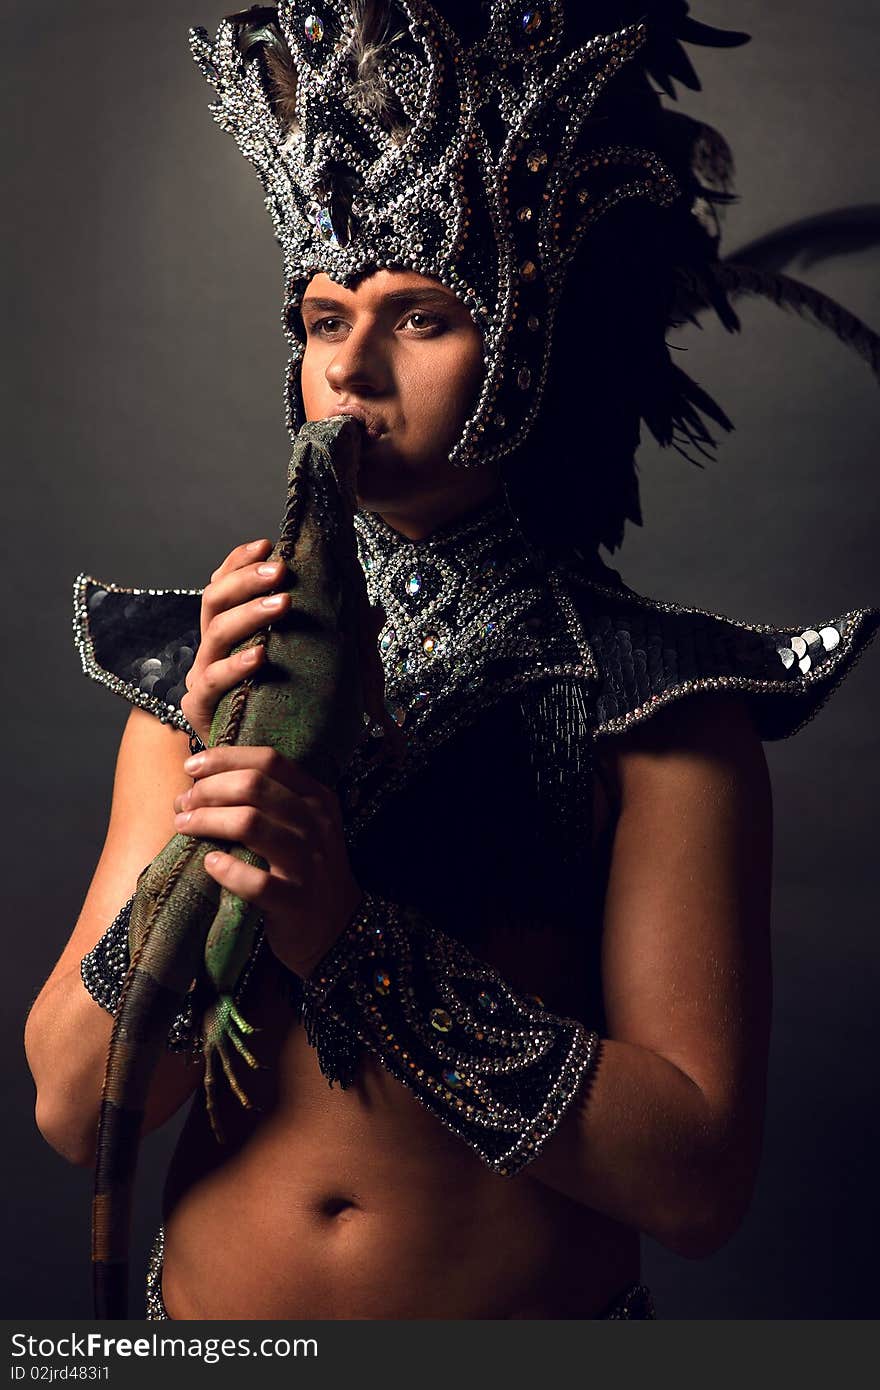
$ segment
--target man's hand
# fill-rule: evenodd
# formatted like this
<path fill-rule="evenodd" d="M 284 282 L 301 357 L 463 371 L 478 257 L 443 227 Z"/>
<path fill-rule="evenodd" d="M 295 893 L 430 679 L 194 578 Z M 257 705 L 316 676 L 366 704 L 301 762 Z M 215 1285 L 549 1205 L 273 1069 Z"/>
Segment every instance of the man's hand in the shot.
<path fill-rule="evenodd" d="M 185 762 L 184 770 L 195 779 L 193 787 L 173 801 L 179 833 L 239 843 L 268 861 L 268 871 L 248 865 L 229 854 L 209 855 L 204 862 L 207 872 L 223 887 L 262 910 L 267 939 L 276 957 L 298 976 L 307 977 L 345 928 L 364 897 L 350 870 L 338 797 L 299 766 L 269 747 L 223 746 L 208 749 Z"/>

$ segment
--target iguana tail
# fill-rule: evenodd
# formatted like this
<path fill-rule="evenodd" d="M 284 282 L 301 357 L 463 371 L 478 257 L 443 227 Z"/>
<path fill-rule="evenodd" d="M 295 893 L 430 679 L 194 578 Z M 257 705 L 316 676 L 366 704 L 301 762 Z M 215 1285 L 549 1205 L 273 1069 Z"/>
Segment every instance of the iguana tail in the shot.
<path fill-rule="evenodd" d="M 131 959 L 111 1036 L 99 1118 L 92 1216 L 92 1254 L 95 1316 L 99 1318 L 124 1318 L 127 1312 L 129 1231 L 141 1129 L 152 1076 L 164 1049 L 169 1028 L 194 977 L 201 973 L 205 939 L 216 915 L 221 888 L 204 870 L 204 856 L 218 845 L 177 834 L 140 878 L 132 913 L 132 936 L 140 942 Z M 169 911 L 169 903 L 182 888 L 187 900 L 186 931 L 180 931 L 178 911 Z"/>

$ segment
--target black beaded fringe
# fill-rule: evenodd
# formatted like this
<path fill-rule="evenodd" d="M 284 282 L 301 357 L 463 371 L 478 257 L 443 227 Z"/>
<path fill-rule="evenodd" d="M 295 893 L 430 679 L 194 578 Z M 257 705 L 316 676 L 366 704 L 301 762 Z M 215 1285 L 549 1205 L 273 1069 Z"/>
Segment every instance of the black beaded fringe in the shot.
<path fill-rule="evenodd" d="M 337 1082 L 342 1090 L 351 1085 L 362 1050 L 362 1045 L 356 1033 L 346 1024 L 332 1014 L 326 1004 L 318 1005 L 311 991 L 305 988 L 301 979 L 294 977 L 296 982 L 292 987 L 292 1003 L 299 1009 L 307 1041 L 316 1051 L 318 1064 L 330 1087 Z"/>

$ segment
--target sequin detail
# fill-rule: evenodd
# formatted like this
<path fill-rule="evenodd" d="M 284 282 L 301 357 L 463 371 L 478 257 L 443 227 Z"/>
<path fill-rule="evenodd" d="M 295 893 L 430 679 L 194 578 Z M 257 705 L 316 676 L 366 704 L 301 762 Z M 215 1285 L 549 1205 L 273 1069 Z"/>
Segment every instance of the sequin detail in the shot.
<path fill-rule="evenodd" d="M 139 589 L 102 582 L 80 573 L 74 583 L 73 637 L 86 675 L 168 724 L 194 737 L 196 733 L 179 708 L 186 690 L 185 681 L 199 643 L 199 614 L 202 589 Z M 140 629 L 150 634 L 149 645 L 142 640 Z"/>

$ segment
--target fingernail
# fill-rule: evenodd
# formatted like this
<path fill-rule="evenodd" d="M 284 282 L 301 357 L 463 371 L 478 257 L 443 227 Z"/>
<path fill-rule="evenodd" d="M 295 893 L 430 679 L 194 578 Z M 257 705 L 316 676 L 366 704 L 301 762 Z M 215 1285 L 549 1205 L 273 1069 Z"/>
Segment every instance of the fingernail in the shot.
<path fill-rule="evenodd" d="M 285 599 L 285 595 L 277 595 L 264 598 L 261 602 L 262 606 L 267 609 L 276 610 L 283 606 Z"/>
<path fill-rule="evenodd" d="M 204 754 L 199 754 L 190 757 L 184 762 L 183 767 L 187 773 L 193 773 L 199 770 L 205 761 Z"/>
<path fill-rule="evenodd" d="M 257 568 L 257 574 L 263 577 L 270 577 L 275 575 L 278 571 L 280 567 L 278 563 L 259 565 Z"/>
<path fill-rule="evenodd" d="M 260 648 L 255 647 L 246 650 L 240 654 L 242 663 L 246 665 L 252 665 L 256 663 L 259 658 Z"/>
<path fill-rule="evenodd" d="M 265 544 L 265 540 L 258 540 L 248 544 L 245 549 L 249 552 L 252 552 L 261 548 Z"/>
<path fill-rule="evenodd" d="M 207 854 L 204 861 L 207 867 L 214 867 L 218 865 L 224 857 L 221 852 L 214 851 Z"/>
<path fill-rule="evenodd" d="M 184 812 L 177 814 L 175 822 L 178 827 L 182 827 L 189 823 L 192 816 L 193 812 Z"/>

